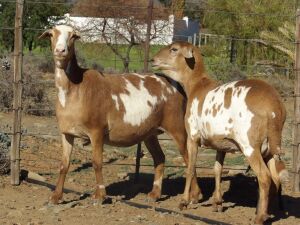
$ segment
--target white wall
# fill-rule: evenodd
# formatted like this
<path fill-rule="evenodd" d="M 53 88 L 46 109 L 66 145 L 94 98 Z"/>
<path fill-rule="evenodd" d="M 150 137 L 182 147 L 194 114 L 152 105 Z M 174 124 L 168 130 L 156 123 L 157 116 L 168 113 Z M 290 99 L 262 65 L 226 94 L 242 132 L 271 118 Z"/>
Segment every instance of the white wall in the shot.
<path fill-rule="evenodd" d="M 89 42 L 93 42 L 106 43 L 101 36 L 101 30 L 104 19 L 103 18 L 83 17 L 72 17 L 68 14 L 66 14 L 64 19 L 58 22 L 58 24 L 67 24 L 72 26 L 80 32 L 82 37 L 82 41 Z M 155 32 L 156 27 L 156 36 L 151 40 L 151 44 L 160 45 L 166 45 L 172 43 L 173 34 L 174 26 L 174 16 L 170 15 L 168 21 L 164 20 L 154 20 L 152 24 L 151 31 L 152 36 Z M 126 23 L 129 19 L 107 18 L 107 27 L 105 32 L 110 40 L 110 43 L 119 44 L 127 44 L 126 40 L 122 36 L 130 40 L 130 35 L 126 27 Z M 133 26 L 132 27 L 137 38 L 136 41 L 141 42 L 145 41 L 146 37 L 147 24 L 138 24 Z"/>

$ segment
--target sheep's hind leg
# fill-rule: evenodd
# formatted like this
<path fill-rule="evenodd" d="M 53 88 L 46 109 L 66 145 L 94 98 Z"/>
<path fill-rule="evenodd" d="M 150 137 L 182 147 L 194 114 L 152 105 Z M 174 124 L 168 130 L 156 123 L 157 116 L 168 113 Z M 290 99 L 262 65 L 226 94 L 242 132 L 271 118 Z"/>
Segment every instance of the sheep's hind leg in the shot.
<path fill-rule="evenodd" d="M 214 166 L 215 178 L 215 190 L 213 196 L 213 202 L 212 204 L 214 213 L 215 212 L 222 212 L 223 210 L 222 206 L 223 198 L 222 200 L 221 185 L 221 178 L 224 160 L 226 154 L 225 152 L 217 151 L 216 157 L 216 161 Z"/>
<path fill-rule="evenodd" d="M 144 142 L 147 148 L 152 156 L 154 163 L 155 173 L 153 186 L 152 191 L 147 194 L 149 198 L 154 200 L 155 201 L 161 198 L 162 181 L 163 181 L 164 170 L 165 156 L 160 146 L 157 136 L 149 136 Z"/>
<path fill-rule="evenodd" d="M 248 152 L 248 156 L 246 153 L 246 157 L 252 169 L 256 175 L 258 180 L 259 186 L 259 198 L 257 208 L 257 214 L 255 220 L 255 224 L 263 224 L 269 217 L 267 210 L 268 211 L 269 194 L 271 182 L 271 176 L 269 171 L 264 161 L 260 152 L 260 147 L 257 147 L 253 149 L 251 146 L 242 146 L 242 151 L 245 152 L 243 153 Z"/>

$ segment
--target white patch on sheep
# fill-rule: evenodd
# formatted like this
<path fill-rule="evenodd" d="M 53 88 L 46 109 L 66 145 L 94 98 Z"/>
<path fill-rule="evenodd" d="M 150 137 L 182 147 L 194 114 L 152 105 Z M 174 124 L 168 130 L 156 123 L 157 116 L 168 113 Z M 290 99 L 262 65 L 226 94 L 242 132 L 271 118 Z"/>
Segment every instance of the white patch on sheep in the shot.
<path fill-rule="evenodd" d="M 66 103 L 66 90 L 59 84 L 60 80 L 64 75 L 65 77 L 65 73 L 64 70 L 58 68 L 57 67 L 55 71 L 56 81 L 56 86 L 58 90 L 58 99 L 62 107 L 65 107 Z"/>
<path fill-rule="evenodd" d="M 120 98 L 125 108 L 125 113 L 123 118 L 124 122 L 131 124 L 133 126 L 138 126 L 144 121 L 148 118 L 157 102 L 157 98 L 156 96 L 152 96 L 146 88 L 145 88 L 143 79 L 141 80 L 139 84 L 139 88 L 136 88 L 132 83 L 125 79 L 126 83 L 126 90 L 130 93 L 128 94 L 123 94 L 125 93 L 120 94 Z"/>
<path fill-rule="evenodd" d="M 276 116 L 275 112 L 272 112 L 272 118 L 274 119 Z"/>
<path fill-rule="evenodd" d="M 73 28 L 70 27 L 65 25 L 61 25 L 54 27 L 59 31 L 60 31 L 55 48 L 61 49 L 65 49 L 67 55 L 68 51 L 67 45 L 70 33 L 73 32 Z"/>
<path fill-rule="evenodd" d="M 215 173 L 218 174 L 216 173 L 221 173 L 222 169 L 222 165 L 217 161 L 215 161 L 214 168 Z"/>
<path fill-rule="evenodd" d="M 117 95 L 113 95 L 111 96 L 113 100 L 115 103 L 116 109 L 119 110 L 119 104 Z"/>
<path fill-rule="evenodd" d="M 66 92 L 60 85 L 58 88 L 59 92 L 58 93 L 58 97 L 59 101 L 63 108 L 64 106 L 65 108 L 66 102 Z"/>
<path fill-rule="evenodd" d="M 166 84 L 159 76 L 153 75 L 148 76 L 154 79 L 159 83 L 161 84 L 161 89 L 162 91 L 161 96 L 161 100 L 166 101 L 167 99 L 167 98 L 163 93 L 163 91 L 166 87 L 166 89 L 169 94 L 173 93 L 170 91 L 170 88 L 166 86 Z"/>
<path fill-rule="evenodd" d="M 198 114 L 198 105 L 199 103 L 197 99 L 193 100 L 190 110 L 190 116 L 188 120 L 190 127 L 190 134 L 194 135 L 200 132 L 201 139 L 206 139 L 212 138 L 215 136 L 222 136 L 234 139 L 241 147 L 242 152 L 248 157 L 252 154 L 254 150 L 250 143 L 248 136 L 248 132 L 251 127 L 251 121 L 254 115 L 248 108 L 245 100 L 248 93 L 251 88 L 242 86 L 235 86 L 237 82 L 230 82 L 208 92 L 203 103 L 202 112 Z M 224 108 L 224 101 L 225 93 L 228 88 L 232 88 L 231 103 L 228 108 Z M 213 108 L 218 109 L 214 115 Z M 209 130 L 206 125 L 209 124 Z"/>
<path fill-rule="evenodd" d="M 134 75 L 142 79 L 146 78 L 144 77 L 148 75 L 143 75 L 136 73 L 131 73 Z"/>
<path fill-rule="evenodd" d="M 199 124 L 200 120 L 198 110 L 199 104 L 199 100 L 196 98 L 194 98 L 192 102 L 190 110 L 190 114 L 188 120 L 189 127 L 191 138 L 194 139 L 195 137 L 199 132 Z"/>
<path fill-rule="evenodd" d="M 155 75 L 152 75 L 149 77 L 153 78 L 158 82 L 164 87 L 166 86 L 165 82 L 163 82 L 163 80 L 159 77 Z"/>
<path fill-rule="evenodd" d="M 56 78 L 62 78 L 63 76 L 64 74 L 65 76 L 65 73 L 63 69 L 56 68 L 55 74 Z"/>
<path fill-rule="evenodd" d="M 155 185 L 159 187 L 160 188 L 161 188 L 163 179 L 163 178 L 162 174 L 158 179 L 154 181 L 153 185 Z"/>
<path fill-rule="evenodd" d="M 267 138 L 265 138 L 262 144 L 261 149 L 261 153 L 264 154 L 265 154 L 265 153 L 269 148 L 269 143 Z"/>

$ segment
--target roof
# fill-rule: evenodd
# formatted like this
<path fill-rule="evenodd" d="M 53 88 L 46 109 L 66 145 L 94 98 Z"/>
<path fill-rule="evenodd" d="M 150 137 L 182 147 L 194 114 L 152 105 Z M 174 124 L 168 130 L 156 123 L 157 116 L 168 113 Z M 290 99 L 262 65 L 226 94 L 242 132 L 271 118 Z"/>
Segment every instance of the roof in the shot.
<path fill-rule="evenodd" d="M 139 20 L 146 20 L 148 12 L 148 6 L 149 0 L 82 0 L 76 2 L 72 10 L 71 16 L 96 17 L 103 18 L 126 18 L 133 17 Z M 154 20 L 161 20 L 163 19 L 168 20 L 169 12 L 169 8 L 167 8 L 157 0 L 154 0 L 154 4 L 152 18 Z"/>

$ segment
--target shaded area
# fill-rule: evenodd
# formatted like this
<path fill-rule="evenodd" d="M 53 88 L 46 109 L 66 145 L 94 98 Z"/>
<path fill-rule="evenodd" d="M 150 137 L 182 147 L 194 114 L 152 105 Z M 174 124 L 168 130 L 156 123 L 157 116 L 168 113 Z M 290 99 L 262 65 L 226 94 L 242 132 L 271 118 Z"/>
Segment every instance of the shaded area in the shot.
<path fill-rule="evenodd" d="M 222 181 L 229 181 L 230 184 L 228 190 L 223 193 L 224 203 L 233 203 L 233 206 L 224 206 L 224 211 L 228 210 L 228 208 L 237 207 L 247 207 L 256 208 L 258 197 L 258 184 L 255 177 L 246 176 L 242 174 L 238 174 L 234 176 L 223 177 Z M 137 194 L 142 193 L 146 194 L 151 191 L 154 175 L 142 173 L 140 176 L 140 181 L 137 185 L 132 182 L 134 177 L 133 173 L 129 174 L 130 178 L 131 179 L 118 182 L 108 185 L 107 189 L 107 193 L 112 196 L 117 196 L 122 195 L 125 200 L 134 198 Z M 284 195 L 282 197 L 285 211 L 280 210 L 276 196 L 270 200 L 270 213 L 275 215 L 267 222 L 270 223 L 292 216 L 300 219 L 300 212 L 299 208 L 300 202 L 300 198 L 290 197 L 292 196 Z M 164 179 L 162 193 L 163 197 L 159 200 L 162 201 L 167 200 L 168 198 L 182 194 L 184 190 L 185 180 L 184 178 L 176 178 L 174 179 Z M 197 179 L 203 195 L 203 199 L 200 201 L 202 207 L 211 207 L 211 203 L 209 202 L 214 190 L 214 177 L 202 177 Z"/>
<path fill-rule="evenodd" d="M 224 176 L 222 180 L 224 189 L 227 190 L 223 193 L 224 205 L 224 211 L 236 207 L 246 207 L 255 208 L 257 203 L 258 193 L 258 185 L 255 177 L 250 176 L 246 176 L 242 174 L 238 174 L 234 176 Z M 141 173 L 139 183 L 135 184 L 134 182 L 134 173 L 129 173 L 129 180 L 121 180 L 110 184 L 105 188 L 109 197 L 103 204 L 111 204 L 113 199 L 118 199 L 123 203 L 127 204 L 129 200 L 135 198 L 140 193 L 146 194 L 151 191 L 154 175 L 149 173 Z M 281 196 L 285 207 L 285 211 L 279 211 L 276 199 L 270 200 L 271 211 L 274 216 L 268 220 L 267 224 L 271 224 L 274 222 L 290 217 L 300 218 L 300 212 L 299 208 L 300 202 L 300 198 L 286 195 Z M 163 180 L 162 198 L 158 201 L 168 201 L 169 198 L 182 194 L 184 189 L 185 179 L 181 177 L 172 179 L 168 178 Z M 212 207 L 209 200 L 213 193 L 214 189 L 214 177 L 209 177 L 201 177 L 197 180 L 202 191 L 203 197 L 198 206 L 199 207 Z M 64 193 L 73 193 L 79 196 L 79 197 L 70 201 L 65 201 L 61 204 L 67 204 L 85 199 L 91 197 L 90 192 L 82 193 L 74 190 L 64 189 Z M 53 190 L 56 186 L 46 182 L 42 182 L 28 179 L 24 173 L 23 177 L 27 182 L 48 187 L 49 189 Z M 191 219 L 200 220 L 204 222 L 203 217 L 190 214 L 185 214 L 183 210 L 182 215 Z M 142 206 L 131 206 L 135 207 L 154 207 L 158 212 L 160 209 L 152 204 L 144 204 L 136 203 Z M 81 165 L 80 169 L 89 168 L 92 164 L 87 163 Z M 169 209 L 161 208 L 161 212 L 172 213 Z"/>

